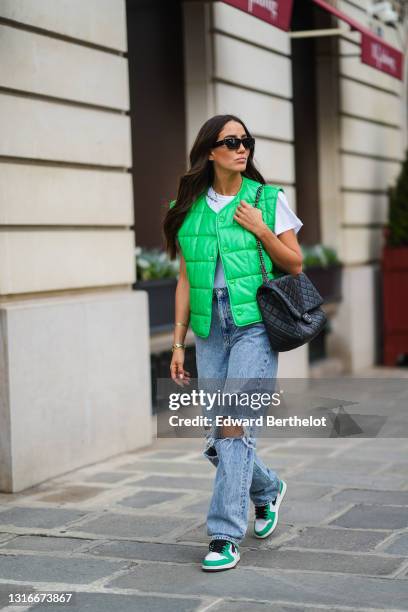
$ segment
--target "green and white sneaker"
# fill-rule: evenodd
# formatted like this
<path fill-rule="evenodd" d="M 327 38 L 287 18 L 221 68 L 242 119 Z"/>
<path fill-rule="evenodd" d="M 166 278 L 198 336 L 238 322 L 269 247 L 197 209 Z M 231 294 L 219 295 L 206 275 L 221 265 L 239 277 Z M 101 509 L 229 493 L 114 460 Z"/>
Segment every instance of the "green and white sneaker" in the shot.
<path fill-rule="evenodd" d="M 239 547 L 230 541 L 223 539 L 213 539 L 209 545 L 209 551 L 204 559 L 202 563 L 202 569 L 206 571 L 219 571 L 234 568 L 240 560 Z"/>
<path fill-rule="evenodd" d="M 274 503 L 270 502 L 268 504 L 260 506 L 255 506 L 254 536 L 258 538 L 266 538 L 273 532 L 277 525 L 278 521 L 278 510 L 287 489 L 287 485 L 285 481 L 281 480 L 280 483 L 280 490 L 276 498 Z"/>

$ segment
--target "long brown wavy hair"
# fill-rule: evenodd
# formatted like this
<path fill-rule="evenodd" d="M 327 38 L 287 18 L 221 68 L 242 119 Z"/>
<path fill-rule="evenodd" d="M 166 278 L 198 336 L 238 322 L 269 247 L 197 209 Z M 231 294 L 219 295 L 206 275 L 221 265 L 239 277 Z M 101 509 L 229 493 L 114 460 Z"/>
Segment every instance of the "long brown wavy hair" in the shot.
<path fill-rule="evenodd" d="M 213 116 L 204 123 L 200 129 L 189 155 L 190 167 L 184 175 L 180 178 L 176 202 L 172 208 L 167 210 L 163 223 L 163 228 L 166 244 L 166 251 L 171 260 L 175 259 L 178 249 L 176 241 L 177 233 L 194 201 L 207 190 L 214 180 L 214 174 L 213 163 L 209 160 L 208 156 L 225 124 L 232 120 L 241 124 L 248 136 L 252 136 L 241 119 L 233 115 L 227 114 Z M 254 149 L 251 149 L 248 158 L 246 168 L 241 174 L 263 184 L 267 183 L 256 168 L 253 161 Z"/>

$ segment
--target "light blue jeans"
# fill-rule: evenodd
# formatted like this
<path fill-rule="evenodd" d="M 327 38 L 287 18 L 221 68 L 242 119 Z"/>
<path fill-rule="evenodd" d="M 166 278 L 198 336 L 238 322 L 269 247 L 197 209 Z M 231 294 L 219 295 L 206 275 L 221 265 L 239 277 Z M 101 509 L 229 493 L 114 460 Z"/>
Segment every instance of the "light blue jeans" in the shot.
<path fill-rule="evenodd" d="M 216 468 L 213 492 L 207 516 L 207 534 L 213 539 L 226 539 L 238 545 L 245 536 L 248 524 L 249 506 L 249 499 L 256 505 L 262 505 L 274 500 L 279 492 L 280 479 L 276 473 L 265 465 L 256 453 L 256 437 L 257 425 L 243 426 L 243 435 L 239 437 L 222 437 L 222 426 L 212 425 L 206 436 L 207 440 L 203 454 Z M 213 288 L 212 318 L 209 336 L 205 339 L 195 334 L 197 372 L 199 389 L 214 392 L 216 388 L 223 392 L 245 391 L 249 384 L 251 391 L 274 393 L 275 387 L 279 353 L 271 349 L 263 322 L 240 326 L 236 326 L 233 320 L 230 306 L 228 288 Z M 247 412 L 245 416 L 256 417 L 251 407 L 247 407 Z M 227 411 L 218 414 L 231 414 Z"/>

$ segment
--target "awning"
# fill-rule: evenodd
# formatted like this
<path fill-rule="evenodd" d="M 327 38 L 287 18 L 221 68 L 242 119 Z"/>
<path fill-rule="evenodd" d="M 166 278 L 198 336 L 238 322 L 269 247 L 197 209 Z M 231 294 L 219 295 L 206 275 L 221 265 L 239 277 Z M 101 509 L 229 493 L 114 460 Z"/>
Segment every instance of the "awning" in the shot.
<path fill-rule="evenodd" d="M 403 54 L 367 28 L 334 7 L 325 0 L 311 0 L 315 4 L 349 25 L 351 29 L 361 32 L 361 62 L 401 80 L 403 79 Z M 290 31 L 293 5 L 293 0 L 222 0 L 223 2 L 265 21 L 285 31 Z M 321 31 L 316 31 L 316 36 L 321 34 Z M 333 34 L 339 33 L 333 29 Z M 307 34 L 313 35 L 313 30 Z"/>
<path fill-rule="evenodd" d="M 222 0 L 223 2 L 270 23 L 280 29 L 287 31 L 290 29 L 291 21 L 293 0 Z"/>
<path fill-rule="evenodd" d="M 312 0 L 315 4 L 332 14 L 349 25 L 352 30 L 358 31 L 362 34 L 361 41 L 361 60 L 362 62 L 390 75 L 401 80 L 403 79 L 403 54 L 397 49 L 387 43 L 381 38 L 370 31 L 370 30 L 337 9 L 324 0 Z"/>

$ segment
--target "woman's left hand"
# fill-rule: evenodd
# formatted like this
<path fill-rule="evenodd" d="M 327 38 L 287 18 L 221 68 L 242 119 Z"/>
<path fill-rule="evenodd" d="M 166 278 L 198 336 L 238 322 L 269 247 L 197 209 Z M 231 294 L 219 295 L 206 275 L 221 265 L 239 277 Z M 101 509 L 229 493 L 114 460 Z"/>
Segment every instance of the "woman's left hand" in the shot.
<path fill-rule="evenodd" d="M 252 232 L 257 236 L 265 226 L 262 216 L 262 211 L 249 204 L 245 200 L 241 200 L 239 205 L 237 207 L 235 213 L 233 217 L 236 221 L 246 229 Z"/>

